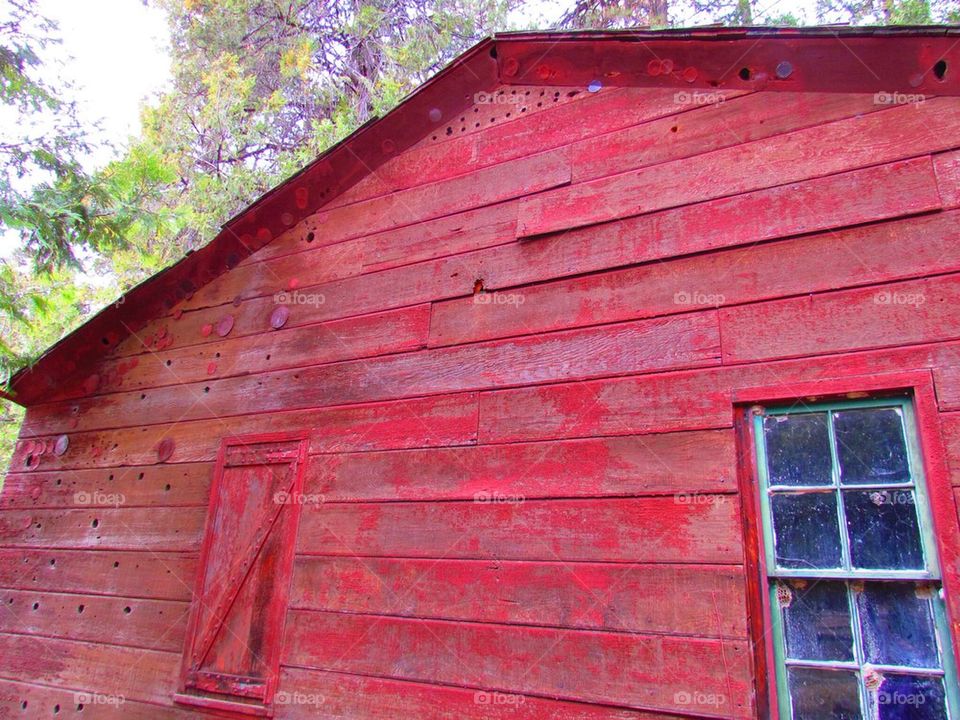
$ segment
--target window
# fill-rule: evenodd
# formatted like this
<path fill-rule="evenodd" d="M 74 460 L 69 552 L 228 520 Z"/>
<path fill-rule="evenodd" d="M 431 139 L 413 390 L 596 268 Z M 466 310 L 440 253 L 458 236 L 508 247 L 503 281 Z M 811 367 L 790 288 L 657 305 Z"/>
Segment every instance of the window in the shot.
<path fill-rule="evenodd" d="M 295 546 L 307 442 L 302 435 L 274 434 L 224 440 L 215 468 L 197 586 L 194 595 L 182 667 L 181 692 L 174 697 L 179 702 L 215 709 L 258 715 L 270 715 L 269 706 L 277 683 L 280 649 Z"/>
<path fill-rule="evenodd" d="M 892 398 L 811 406 L 769 407 L 753 412 L 774 648 L 780 717 L 785 720 L 942 720 L 960 716 L 956 678 L 941 591 L 940 575 L 912 405 L 908 399 Z"/>

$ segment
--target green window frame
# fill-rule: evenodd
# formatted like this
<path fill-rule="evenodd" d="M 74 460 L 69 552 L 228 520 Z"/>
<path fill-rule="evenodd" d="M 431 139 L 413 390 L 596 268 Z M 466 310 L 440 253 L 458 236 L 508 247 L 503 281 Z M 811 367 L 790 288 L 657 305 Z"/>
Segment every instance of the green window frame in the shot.
<path fill-rule="evenodd" d="M 752 422 L 757 458 L 765 567 L 774 650 L 778 708 L 781 720 L 848 718 L 926 718 L 933 706 L 920 708 L 932 694 L 896 692 L 899 683 L 941 684 L 948 718 L 960 718 L 960 696 L 942 590 L 942 582 L 913 404 L 909 396 L 811 404 L 774 404 L 753 410 Z M 931 643 L 935 643 L 937 663 L 877 662 L 887 652 L 877 646 L 899 645 L 893 635 L 881 635 L 875 631 L 902 610 L 904 617 L 916 609 L 931 616 Z M 866 517 L 882 526 L 881 512 L 908 519 L 897 524 L 907 535 L 918 534 L 919 553 L 906 550 L 912 542 L 874 543 L 883 555 L 893 547 L 902 554 L 887 565 L 868 566 L 860 517 Z M 878 480 L 857 476 L 858 453 L 868 455 L 879 447 L 892 448 L 883 459 L 897 470 Z M 822 540 L 805 558 L 806 540 L 821 537 L 812 523 L 798 522 L 803 512 L 794 513 L 793 507 L 817 510 L 811 516 L 824 523 L 823 538 L 838 533 L 840 545 Z M 839 697 L 851 698 L 855 678 L 859 716 L 839 702 L 829 708 L 810 709 L 835 690 Z M 912 526 L 908 508 L 873 510 L 862 501 L 866 497 L 877 506 L 902 504 L 914 508 L 916 527 Z M 861 425 L 870 431 L 857 435 L 857 418 L 868 419 Z M 895 431 L 890 410 L 900 418 L 900 434 Z M 901 654 L 921 651 L 901 642 Z M 784 440 L 776 435 L 785 420 L 788 424 Z M 815 462 L 802 470 L 798 458 Z M 912 707 L 882 707 L 914 703 Z M 788 553 L 798 547 L 803 551 L 797 555 Z M 919 637 L 924 632 L 911 625 Z M 775 517 L 782 519 L 778 532 Z M 863 523 L 872 532 L 877 527 Z"/>

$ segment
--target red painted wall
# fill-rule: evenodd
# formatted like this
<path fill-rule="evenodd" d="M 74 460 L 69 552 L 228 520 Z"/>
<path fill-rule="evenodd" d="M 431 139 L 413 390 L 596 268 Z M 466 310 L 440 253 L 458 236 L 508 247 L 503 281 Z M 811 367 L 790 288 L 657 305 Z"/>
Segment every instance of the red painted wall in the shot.
<path fill-rule="evenodd" d="M 715 92 L 614 88 L 599 91 L 513 86 L 495 101 L 476 105 L 139 332 L 103 359 L 94 393 L 77 387 L 29 408 L 0 513 L 0 713 L 74 716 L 81 691 L 100 717 L 185 718 L 199 715 L 173 704 L 215 457 L 223 436 L 308 429 L 310 455 L 303 492 L 317 500 L 302 509 L 282 659 L 277 718 L 647 718 L 691 711 L 684 699 L 697 692 L 722 697 L 717 717 L 757 717 L 733 407 L 749 388 L 778 386 L 910 371 L 933 372 L 936 418 L 923 429 L 945 443 L 948 461 L 960 462 L 960 172 L 960 98 L 935 98 L 914 106 L 877 105 L 872 95 Z M 290 312 L 281 330 L 271 328 L 271 316 L 281 304 Z M 61 434 L 70 438 L 66 453 L 47 451 Z"/>

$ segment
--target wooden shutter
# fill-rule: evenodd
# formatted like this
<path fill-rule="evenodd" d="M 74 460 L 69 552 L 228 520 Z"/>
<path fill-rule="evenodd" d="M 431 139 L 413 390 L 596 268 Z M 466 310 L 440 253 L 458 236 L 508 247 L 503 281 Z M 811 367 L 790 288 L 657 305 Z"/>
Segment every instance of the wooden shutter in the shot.
<path fill-rule="evenodd" d="M 184 653 L 180 692 L 175 699 L 182 702 L 261 715 L 269 714 L 269 705 L 276 687 L 280 652 L 302 495 L 302 480 L 308 443 L 303 435 L 277 434 L 224 439 L 216 466 L 199 569 Z"/>

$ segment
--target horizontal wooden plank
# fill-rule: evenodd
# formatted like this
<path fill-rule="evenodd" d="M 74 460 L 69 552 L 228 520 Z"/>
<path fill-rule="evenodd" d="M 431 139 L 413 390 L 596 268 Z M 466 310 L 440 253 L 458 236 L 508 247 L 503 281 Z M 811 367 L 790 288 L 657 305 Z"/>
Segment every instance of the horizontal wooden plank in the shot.
<path fill-rule="evenodd" d="M 429 328 L 430 309 L 427 304 L 387 312 L 276 331 L 266 330 L 259 334 L 226 338 L 217 342 L 186 345 L 169 350 L 150 349 L 133 357 L 105 361 L 98 371 L 97 394 L 134 389 L 140 389 L 237 376 L 367 357 L 416 349 L 424 346 Z M 276 307 L 283 306 L 294 312 L 301 296 L 297 290 L 278 295 Z M 269 327 L 269 318 L 264 318 L 264 327 Z M 81 389 L 74 394 L 90 394 Z"/>
<path fill-rule="evenodd" d="M 747 246 L 718 253 L 647 264 L 635 268 L 517 288 L 435 304 L 430 329 L 430 345 L 447 345 L 542 332 L 564 328 L 679 313 L 705 307 L 714 307 L 960 270 L 960 214 L 945 213 L 801 237 L 769 244 Z M 900 209 L 906 213 L 937 208 L 939 202 L 929 157 L 852 173 L 860 178 L 848 185 L 866 188 L 859 198 L 874 194 L 878 205 L 897 207 L 900 198 L 912 198 Z M 788 196 L 804 205 L 811 199 L 796 191 Z M 847 203 L 848 194 L 841 193 L 833 201 Z M 830 178 L 834 193 L 844 185 Z M 788 215 L 793 206 L 778 209 Z"/>
<path fill-rule="evenodd" d="M 308 670 L 299 668 L 282 668 L 278 697 L 286 702 L 277 703 L 277 718 L 284 720 L 322 719 L 329 720 L 379 720 L 383 718 L 416 718 L 420 720 L 672 720 L 678 716 L 514 694 L 507 694 L 327 671 Z"/>
<path fill-rule="evenodd" d="M 620 496 L 659 493 L 724 492 L 736 487 L 733 434 L 725 430 L 556 442 L 340 454 L 317 459 L 308 466 L 304 493 L 323 496 L 324 501 L 437 500 L 485 498 L 495 501 L 498 496 L 521 495 L 526 498 Z"/>
<path fill-rule="evenodd" d="M 115 430 L 71 433 L 70 450 L 61 457 L 47 451 L 29 466 L 44 471 L 98 467 L 119 467 L 158 463 L 157 445 L 168 437 L 173 443 L 173 452 L 170 459 L 172 463 L 213 461 L 222 437 L 277 431 L 310 430 L 310 448 L 313 453 L 463 445 L 476 443 L 478 401 L 475 393 L 461 394 L 329 408 L 311 408 L 295 411 L 259 414 L 219 419 L 125 428 Z M 26 459 L 33 455 L 36 442 L 24 434 L 15 451 L 10 467 L 27 469 Z M 52 445 L 55 437 L 42 438 L 46 445 Z"/>
<path fill-rule="evenodd" d="M 577 564 L 455 560 L 412 560 L 299 557 L 295 567 L 290 606 L 302 609 L 410 617 L 676 635 L 746 637 L 746 608 L 743 596 L 744 580 L 742 568 L 735 566 Z"/>
<path fill-rule="evenodd" d="M 0 613 L 0 633 L 12 633 L 45 636 L 99 643 L 107 645 L 119 645 L 175 652 L 182 650 L 189 604 L 184 602 L 92 595 L 80 595 L 0 589 L 0 600 L 7 612 Z"/>
<path fill-rule="evenodd" d="M 361 243 L 336 243 L 317 247 L 311 254 L 311 263 L 305 263 L 299 258 L 288 256 L 269 263 L 259 262 L 249 262 L 222 274 L 202 287 L 177 306 L 182 309 L 214 305 L 230 302 L 235 298 L 275 293 L 290 288 L 292 281 L 305 285 L 331 281 L 359 274 L 363 264 Z"/>
<path fill-rule="evenodd" d="M 0 665 L 0 677 L 10 680 L 32 682 L 109 696 L 162 704 L 168 704 L 176 686 L 180 655 L 173 653 L 83 642 L 34 637 L 22 635 L 0 634 L 0 656 L 8 660 Z"/>
<path fill-rule="evenodd" d="M 47 592 L 82 593 L 182 601 L 189 600 L 195 582 L 197 558 L 195 554 L 148 551 L 80 550 L 18 548 L 14 549 L 0 549 L 0 587 Z"/>
<path fill-rule="evenodd" d="M 558 438 L 589 437 L 711 428 L 731 427 L 733 419 L 733 394 L 735 390 L 754 387 L 785 386 L 814 380 L 873 376 L 879 373 L 935 368 L 956 361 L 960 354 L 960 343 L 935 344 L 757 364 L 653 375 L 497 391 L 481 394 L 479 436 L 481 443 L 532 441 Z"/>
<path fill-rule="evenodd" d="M 960 275 L 948 275 L 943 277 L 878 285 L 868 288 L 812 295 L 807 297 L 720 309 L 724 362 L 742 362 L 763 359 L 796 357 L 870 348 L 950 340 L 960 337 L 960 318 L 955 309 L 960 301 Z"/>
<path fill-rule="evenodd" d="M 741 563 L 742 553 L 737 498 L 730 495 L 704 495 L 691 502 L 689 497 L 677 496 L 598 500 L 527 500 L 514 496 L 501 497 L 495 502 L 480 501 L 429 503 L 320 504 L 303 513 L 298 542 L 299 553 L 320 555 L 561 561 Z"/>
<path fill-rule="evenodd" d="M 301 232 L 314 232 L 317 244 L 326 245 L 471 209 L 534 193 L 568 183 L 571 177 L 569 155 L 564 148 L 526 157 L 441 181 L 419 186 L 345 206 L 320 212 L 306 219 L 302 224 Z M 260 258 L 268 257 L 270 253 L 266 252 Z"/>
<path fill-rule="evenodd" d="M 139 702 L 130 698 L 58 687 L 49 687 L 26 682 L 0 680 L 0 718 L 74 716 L 95 717 L 99 720 L 192 720 L 202 717 L 212 717 L 205 714 L 198 714 L 179 708 Z"/>
<path fill-rule="evenodd" d="M 592 93 L 581 87 L 568 90 L 548 90 L 538 86 L 513 86 L 485 93 L 450 126 L 458 132 L 465 128 L 464 134 L 438 136 L 437 140 L 426 138 L 423 142 L 387 161 L 367 177 L 328 204 L 326 208 L 337 207 L 446 178 L 569 144 L 573 141 L 681 112 L 689 108 L 675 102 L 676 90 L 660 88 L 604 88 Z M 716 95 L 722 100 L 742 93 L 725 91 Z M 584 123 L 583 118 L 588 112 L 592 121 Z"/>
<path fill-rule="evenodd" d="M 0 496 L 0 509 L 39 508 L 47 507 L 186 506 L 206 505 L 209 498 L 209 486 L 213 467 L 208 463 L 188 463 L 176 465 L 159 465 L 49 472 L 8 473 L 3 485 L 3 492 Z"/>
<path fill-rule="evenodd" d="M 920 105 L 901 106 L 830 123 L 613 176 L 572 185 L 525 199 L 520 205 L 518 231 L 520 237 L 532 236 L 692 203 L 904 159 L 955 147 L 960 141 L 960 98 L 936 98 Z"/>
<path fill-rule="evenodd" d="M 752 717 L 749 645 L 742 641 L 697 639 L 549 629 L 342 615 L 335 613 L 293 611 L 287 626 L 285 662 L 292 665 L 446 684 L 512 693 L 528 693 L 553 697 L 730 718 Z M 702 702 L 685 702 L 689 696 Z"/>
<path fill-rule="evenodd" d="M 957 150 L 940 154 L 934 156 L 934 164 L 939 190 L 943 205 L 947 208 L 960 207 L 960 151 Z"/>
<path fill-rule="evenodd" d="M 99 507 L 87 509 L 46 510 L 0 510 L 0 546 L 9 547 L 65 548 L 190 551 L 197 550 L 206 515 L 206 507 L 190 508 L 146 508 Z"/>
<path fill-rule="evenodd" d="M 370 272 L 414 263 L 429 259 L 459 254 L 514 241 L 518 201 L 513 199 L 478 208 L 461 211 L 408 226 L 386 230 L 343 242 L 359 248 L 363 272 Z M 305 256 L 301 259 L 305 265 L 313 265 L 315 235 L 312 240 L 305 229 L 298 226 L 284 236 L 269 244 L 240 264 L 239 269 L 253 263 L 268 262 L 293 253 Z"/>
<path fill-rule="evenodd" d="M 678 117 L 645 124 L 576 143 L 571 150 L 574 182 L 580 182 L 668 161 L 700 154 L 880 109 L 873 95 L 861 94 L 783 92 L 772 97 L 769 93 L 757 92 L 738 99 L 715 92 L 673 89 L 674 103 L 694 109 Z"/>
<path fill-rule="evenodd" d="M 44 434 L 60 430 L 68 417 L 77 430 L 112 428 L 143 422 L 160 423 L 375 401 L 507 386 L 719 363 L 719 340 L 714 310 L 699 313 L 560 333 L 538 337 L 402 354 L 393 356 L 171 386 L 34 406 L 23 423 L 29 433 Z"/>

